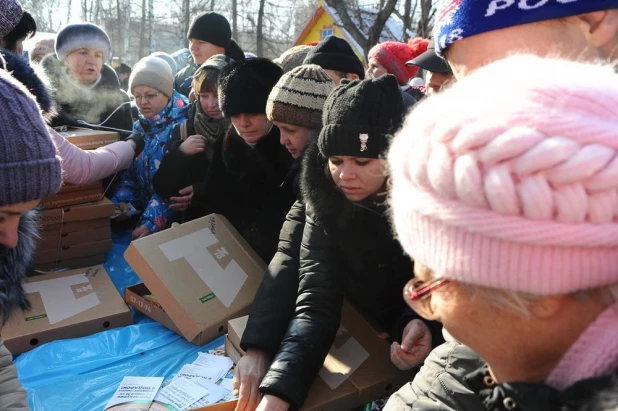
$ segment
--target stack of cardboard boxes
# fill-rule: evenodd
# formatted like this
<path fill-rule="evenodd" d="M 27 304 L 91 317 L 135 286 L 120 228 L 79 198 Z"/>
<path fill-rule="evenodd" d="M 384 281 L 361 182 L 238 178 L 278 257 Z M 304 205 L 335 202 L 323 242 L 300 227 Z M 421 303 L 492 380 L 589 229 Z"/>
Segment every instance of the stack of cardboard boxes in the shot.
<path fill-rule="evenodd" d="M 112 248 L 110 217 L 114 215 L 115 207 L 110 201 L 104 198 L 104 190 L 101 182 L 86 185 L 78 185 L 64 184 L 59 193 L 51 197 L 42 200 L 41 205 L 43 212 L 43 225 L 35 262 L 37 270 L 46 271 L 61 268 L 78 268 L 104 263 L 106 253 Z M 70 142 L 83 149 L 94 149 L 113 142 L 118 141 L 118 133 L 83 129 L 78 129 L 60 133 Z"/>

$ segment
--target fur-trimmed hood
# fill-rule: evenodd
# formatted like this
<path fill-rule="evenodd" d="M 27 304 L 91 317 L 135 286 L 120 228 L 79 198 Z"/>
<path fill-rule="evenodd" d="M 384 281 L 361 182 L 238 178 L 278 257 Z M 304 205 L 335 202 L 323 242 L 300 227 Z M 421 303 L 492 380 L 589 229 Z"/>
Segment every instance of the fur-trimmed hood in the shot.
<path fill-rule="evenodd" d="M 26 297 L 23 287 L 22 282 L 32 265 L 34 256 L 36 249 L 36 240 L 39 235 L 37 225 L 38 211 L 30 211 L 22 216 L 18 228 L 19 237 L 17 247 L 10 249 L 0 245 L 0 321 L 2 325 L 8 320 L 13 312 L 18 309 L 25 310 L 30 309 L 30 304 Z"/>
<path fill-rule="evenodd" d="M 327 160 L 319 151 L 317 139 L 312 139 L 308 145 L 303 155 L 300 182 L 302 199 L 314 220 L 328 230 L 340 230 L 348 226 L 359 212 L 367 212 L 375 215 L 386 216 L 385 202 L 376 202 L 368 199 L 357 203 L 349 201 L 345 196 L 336 186 L 327 170 Z"/>
<path fill-rule="evenodd" d="M 3 58 L 6 64 L 4 69 L 10 72 L 14 78 L 23 84 L 33 95 L 36 99 L 46 119 L 52 118 L 55 114 L 55 103 L 46 86 L 42 79 L 45 75 L 43 70 L 36 71 L 22 58 L 4 49 L 0 49 L 0 54 Z"/>

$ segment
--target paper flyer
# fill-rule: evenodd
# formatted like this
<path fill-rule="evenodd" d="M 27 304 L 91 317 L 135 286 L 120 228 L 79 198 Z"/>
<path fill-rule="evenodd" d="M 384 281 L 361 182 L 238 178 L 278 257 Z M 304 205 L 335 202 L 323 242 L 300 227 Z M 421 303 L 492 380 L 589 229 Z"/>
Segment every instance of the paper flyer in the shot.
<path fill-rule="evenodd" d="M 209 390 L 204 386 L 193 380 L 182 377 L 177 377 L 170 382 L 170 384 L 161 389 L 154 399 L 150 409 L 152 411 L 183 411 L 196 402 L 209 394 Z"/>
<path fill-rule="evenodd" d="M 213 383 L 207 383 L 206 387 L 208 390 L 208 394 L 196 402 L 190 405 L 190 409 L 198 408 L 217 403 L 223 399 L 230 394 L 230 391 L 220 386 Z"/>
<path fill-rule="evenodd" d="M 221 369 L 213 369 L 197 365 L 191 364 L 187 364 L 189 365 L 184 365 L 178 373 L 176 377 L 184 377 L 190 379 L 198 379 L 200 383 L 209 383 L 207 382 L 216 383 L 220 378 Z"/>
<path fill-rule="evenodd" d="M 118 388 L 106 406 L 104 411 L 148 411 L 153 400 L 163 381 L 163 377 L 124 377 Z"/>
<path fill-rule="evenodd" d="M 197 359 L 192 363 L 197 366 L 206 367 L 212 370 L 218 370 L 218 374 L 214 381 L 216 381 L 224 377 L 228 372 L 234 365 L 233 361 L 229 357 L 221 356 L 210 354 L 200 352 Z"/>

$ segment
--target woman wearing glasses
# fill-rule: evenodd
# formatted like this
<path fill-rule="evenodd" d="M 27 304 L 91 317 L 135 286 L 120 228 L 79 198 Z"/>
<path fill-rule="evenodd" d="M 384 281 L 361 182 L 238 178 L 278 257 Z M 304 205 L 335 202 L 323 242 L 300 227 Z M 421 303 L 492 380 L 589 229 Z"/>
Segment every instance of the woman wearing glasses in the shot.
<path fill-rule="evenodd" d="M 301 408 L 335 337 L 340 324 L 343 298 L 347 298 L 362 314 L 379 327 L 374 337 L 391 341 L 391 361 L 405 371 L 421 363 L 440 338 L 440 325 L 427 323 L 406 307 L 401 297 L 401 289 L 409 278 L 413 265 L 392 235 L 385 203 L 387 186 L 385 163 L 380 157 L 388 147 L 390 135 L 402 125 L 404 106 L 398 83 L 394 76 L 388 75 L 380 78 L 342 84 L 329 95 L 324 106 L 323 127 L 317 140 L 311 143 L 304 155 L 301 184 L 306 210 L 306 219 L 300 253 L 299 287 L 295 311 L 282 341 L 260 386 L 263 397 L 257 410 L 284 410 Z M 239 407 L 239 411 L 247 410 L 251 407 Z"/>
<path fill-rule="evenodd" d="M 142 212 L 138 226 L 133 232 L 133 238 L 137 239 L 166 228 L 175 211 L 169 209 L 169 201 L 161 199 L 155 192 L 153 186 L 153 179 L 168 148 L 174 127 L 187 120 L 188 100 L 173 89 L 173 79 L 171 67 L 163 60 L 156 57 L 146 57 L 138 62 L 134 68 L 129 81 L 129 86 L 140 112 L 139 119 L 133 126 L 133 132 L 144 134 L 144 149 L 134 161 L 132 165 L 123 175 L 119 186 L 112 200 L 115 204 L 127 203 Z"/>
<path fill-rule="evenodd" d="M 41 64 L 49 81 L 49 86 L 58 105 L 58 115 L 52 119 L 52 127 L 63 126 L 86 127 L 100 126 L 123 130 L 130 130 L 133 122 L 128 94 L 121 90 L 119 81 L 114 69 L 105 64 L 111 56 L 111 45 L 108 35 L 99 27 L 90 23 L 69 24 L 59 31 L 56 40 L 56 53 L 49 55 L 42 60 Z"/>
<path fill-rule="evenodd" d="M 420 105 L 395 139 L 388 156 L 392 171 L 392 205 L 395 229 L 405 250 L 415 261 L 415 277 L 405 288 L 404 295 L 411 307 L 426 318 L 440 320 L 452 336 L 478 353 L 487 364 L 460 379 L 484 406 L 464 408 L 468 410 L 546 410 L 615 409 L 618 362 L 618 202 L 618 119 L 615 108 L 618 103 L 618 82 L 613 67 L 579 63 L 529 56 L 514 56 L 489 65 L 460 80 L 454 87 Z M 436 399 L 447 393 L 462 394 L 461 384 L 412 382 L 395 397 L 392 409 L 462 410 L 460 402 L 446 406 L 417 402 L 420 394 Z M 444 124 L 443 112 L 449 112 L 448 124 Z M 517 83 L 502 80 L 517 76 Z"/>

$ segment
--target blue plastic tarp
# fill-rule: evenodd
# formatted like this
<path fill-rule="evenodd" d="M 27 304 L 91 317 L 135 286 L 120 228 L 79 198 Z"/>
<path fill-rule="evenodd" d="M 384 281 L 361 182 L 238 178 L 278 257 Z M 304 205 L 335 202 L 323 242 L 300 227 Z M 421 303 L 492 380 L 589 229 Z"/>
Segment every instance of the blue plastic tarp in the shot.
<path fill-rule="evenodd" d="M 198 357 L 197 353 L 215 349 L 223 345 L 222 337 L 202 347 L 196 347 L 175 333 L 145 317 L 136 311 L 134 317 L 135 325 L 109 330 L 86 337 L 55 341 L 18 356 L 15 361 L 22 384 L 27 391 L 30 407 L 35 411 L 57 410 L 90 411 L 102 410 L 125 376 L 160 376 L 170 378 L 185 364 L 191 363 Z M 130 233 L 115 233 L 113 249 L 108 255 L 105 267 L 115 285 L 122 295 L 127 286 L 140 282 L 139 278 L 126 262 L 123 255 L 130 241 Z"/>

